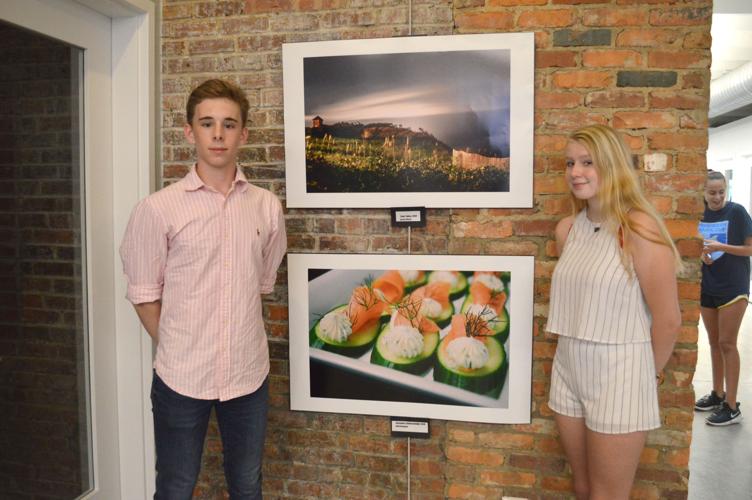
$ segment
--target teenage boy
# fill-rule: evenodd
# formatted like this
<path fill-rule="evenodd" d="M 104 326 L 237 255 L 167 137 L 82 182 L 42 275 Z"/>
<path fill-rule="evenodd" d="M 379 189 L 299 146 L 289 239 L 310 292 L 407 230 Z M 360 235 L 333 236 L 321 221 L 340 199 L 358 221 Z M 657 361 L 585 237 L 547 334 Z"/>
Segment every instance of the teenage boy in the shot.
<path fill-rule="evenodd" d="M 200 467 L 201 455 L 211 409 L 215 410 L 223 445 L 225 475 L 231 500 L 261 498 L 261 465 L 267 414 L 269 358 L 260 295 L 272 292 L 278 267 L 287 249 L 282 206 L 273 193 L 250 184 L 236 164 L 240 146 L 247 141 L 246 120 L 250 104 L 240 88 L 220 80 L 205 81 L 188 96 L 185 138 L 196 147 L 196 164 L 183 179 L 143 199 L 133 211 L 120 250 L 128 285 L 127 298 L 133 303 L 142 324 L 157 345 L 151 394 L 157 459 L 156 500 L 190 500 Z"/>

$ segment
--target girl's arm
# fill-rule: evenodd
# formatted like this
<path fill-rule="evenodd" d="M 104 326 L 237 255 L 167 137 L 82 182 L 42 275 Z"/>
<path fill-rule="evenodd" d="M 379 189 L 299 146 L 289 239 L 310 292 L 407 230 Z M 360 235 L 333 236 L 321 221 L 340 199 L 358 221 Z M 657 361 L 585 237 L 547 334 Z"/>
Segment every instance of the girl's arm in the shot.
<path fill-rule="evenodd" d="M 630 236 L 629 246 L 636 274 L 645 300 L 652 317 L 651 335 L 656 371 L 660 372 L 668 361 L 681 326 L 681 315 L 679 306 L 674 257 L 672 250 L 668 246 L 650 241 L 633 232 Z M 650 234 L 659 235 L 657 222 L 651 217 L 643 212 L 633 211 L 630 216 L 637 226 L 643 228 Z"/>
<path fill-rule="evenodd" d="M 752 236 L 746 238 L 743 245 L 734 245 L 726 244 L 713 240 L 704 240 L 703 254 L 708 254 L 717 251 L 722 251 L 732 255 L 741 256 L 752 256 Z"/>
<path fill-rule="evenodd" d="M 574 220 L 574 216 L 568 216 L 558 222 L 555 231 L 556 244 L 557 250 L 557 254 L 560 256 L 563 250 L 565 242 L 573 224 Z"/>

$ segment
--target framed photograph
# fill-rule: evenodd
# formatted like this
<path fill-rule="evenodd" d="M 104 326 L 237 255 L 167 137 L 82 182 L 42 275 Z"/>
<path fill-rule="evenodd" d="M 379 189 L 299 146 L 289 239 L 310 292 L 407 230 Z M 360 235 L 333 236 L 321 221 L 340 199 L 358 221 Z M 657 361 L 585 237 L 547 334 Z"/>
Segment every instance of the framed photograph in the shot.
<path fill-rule="evenodd" d="M 382 255 L 326 254 L 288 254 L 291 410 L 429 418 L 496 423 L 530 423 L 534 259 L 530 256 Z"/>
<path fill-rule="evenodd" d="M 287 207 L 386 207 L 420 205 L 430 208 L 531 207 L 533 186 L 534 33 L 506 33 L 293 43 L 283 45 L 283 69 Z"/>

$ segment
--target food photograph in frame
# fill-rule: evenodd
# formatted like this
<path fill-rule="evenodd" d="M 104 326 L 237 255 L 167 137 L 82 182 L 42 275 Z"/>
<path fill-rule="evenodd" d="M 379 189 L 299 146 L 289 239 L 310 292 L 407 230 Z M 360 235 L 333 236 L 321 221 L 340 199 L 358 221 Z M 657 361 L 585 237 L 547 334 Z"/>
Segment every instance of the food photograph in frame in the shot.
<path fill-rule="evenodd" d="M 466 207 L 532 207 L 533 158 L 534 37 L 532 33 L 509 33 L 293 43 L 283 44 L 283 70 L 287 206 L 292 207 L 383 207 L 419 205 L 431 208 Z"/>
<path fill-rule="evenodd" d="M 311 254 L 288 254 L 291 410 L 429 418 L 494 423 L 530 423 L 531 395 L 533 292 L 533 256 L 475 256 Z"/>

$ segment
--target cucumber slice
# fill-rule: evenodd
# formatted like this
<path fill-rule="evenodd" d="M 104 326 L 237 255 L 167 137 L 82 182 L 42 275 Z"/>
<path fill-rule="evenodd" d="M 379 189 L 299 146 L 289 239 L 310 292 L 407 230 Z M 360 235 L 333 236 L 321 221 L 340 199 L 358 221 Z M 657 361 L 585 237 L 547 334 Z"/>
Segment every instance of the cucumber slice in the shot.
<path fill-rule="evenodd" d="M 404 290 L 406 295 L 418 288 L 427 284 L 427 273 L 422 271 L 422 274 L 417 280 L 413 281 L 406 281 Z"/>
<path fill-rule="evenodd" d="M 495 320 L 489 325 L 494 333 L 494 337 L 501 343 L 504 344 L 509 336 L 509 326 L 510 322 L 509 315 L 505 306 Z M 461 312 L 465 314 L 473 303 L 473 299 L 472 294 L 468 294 L 461 307 Z"/>
<path fill-rule="evenodd" d="M 408 358 L 396 356 L 388 351 L 384 345 L 383 340 L 390 327 L 388 324 L 382 331 L 377 340 L 371 355 L 371 363 L 418 375 L 422 374 L 429 370 L 434 364 L 434 354 L 439 343 L 439 332 L 424 335 L 424 344 L 423 351 L 417 356 L 413 358 Z"/>
<path fill-rule="evenodd" d="M 440 329 L 446 326 L 451 323 L 452 317 L 455 311 L 453 303 L 449 301 L 448 307 L 442 310 L 439 316 L 434 317 L 430 316 L 425 316 L 429 319 L 435 322 Z"/>
<path fill-rule="evenodd" d="M 350 357 L 357 357 L 365 353 L 373 344 L 381 329 L 383 323 L 380 318 L 377 318 L 367 323 L 358 331 L 351 334 L 345 342 L 336 342 L 327 338 L 321 334 L 319 327 L 320 325 L 320 320 L 319 318 L 309 332 L 309 346 L 344 355 Z M 333 308 L 330 312 L 347 308 L 347 303 Z"/>
<path fill-rule="evenodd" d="M 479 340 L 483 341 L 489 353 L 489 359 L 485 366 L 477 369 L 451 368 L 447 362 L 447 356 L 446 351 L 448 343 L 446 338 L 442 340 L 437 351 L 433 374 L 434 380 L 480 394 L 496 398 L 499 396 L 505 382 L 508 368 L 508 360 L 503 345 L 493 337 L 478 337 Z"/>
<path fill-rule="evenodd" d="M 454 287 L 450 287 L 449 295 L 450 301 L 458 298 L 462 296 L 466 291 L 468 287 L 468 280 L 466 276 L 461 273 L 457 273 L 457 281 Z M 436 279 L 436 271 L 429 273 L 428 278 L 429 283 L 439 280 Z"/>

